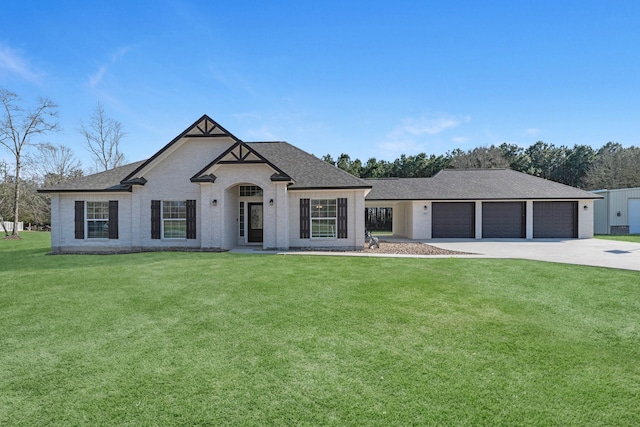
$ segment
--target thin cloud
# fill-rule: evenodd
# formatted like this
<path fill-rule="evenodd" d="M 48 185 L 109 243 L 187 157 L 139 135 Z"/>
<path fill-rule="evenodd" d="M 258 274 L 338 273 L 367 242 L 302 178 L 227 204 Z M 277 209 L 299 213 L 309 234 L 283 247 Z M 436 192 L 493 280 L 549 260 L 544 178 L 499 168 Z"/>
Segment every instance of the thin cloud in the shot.
<path fill-rule="evenodd" d="M 423 151 L 427 143 L 427 139 L 434 136 L 451 129 L 457 128 L 462 124 L 470 121 L 470 117 L 465 117 L 461 119 L 453 116 L 442 114 L 426 114 L 419 117 L 403 119 L 397 126 L 386 135 L 386 139 L 382 143 L 378 144 L 378 149 L 385 155 L 397 156 L 399 154 Z"/>
<path fill-rule="evenodd" d="M 0 72 L 3 72 L 37 84 L 41 83 L 41 75 L 33 70 L 26 59 L 17 51 L 6 45 L 0 44 Z"/>
<path fill-rule="evenodd" d="M 108 73 L 111 66 L 121 60 L 131 48 L 130 46 L 123 46 L 112 53 L 109 57 L 109 61 L 100 65 L 95 73 L 89 75 L 88 77 L 87 84 L 89 88 L 94 89 L 98 87 L 103 84 L 104 80 Z"/>
<path fill-rule="evenodd" d="M 529 129 L 525 129 L 524 134 L 528 136 L 535 136 L 539 135 L 542 131 L 541 129 L 535 128 L 527 128 Z"/>
<path fill-rule="evenodd" d="M 275 137 L 272 131 L 266 126 L 261 127 L 256 129 L 249 129 L 246 133 L 251 139 L 258 140 L 274 140 Z"/>
<path fill-rule="evenodd" d="M 104 76 L 107 71 L 107 66 L 103 65 L 94 74 L 90 75 L 88 80 L 88 84 L 90 88 L 94 88 L 101 84 L 103 80 Z"/>
<path fill-rule="evenodd" d="M 463 144 L 470 141 L 470 138 L 466 137 L 455 137 L 450 140 L 453 142 Z"/>
<path fill-rule="evenodd" d="M 452 117 L 442 116 L 430 117 L 432 116 L 424 116 L 416 118 L 408 118 L 403 120 L 401 125 L 396 128 L 393 132 L 395 134 L 406 134 L 419 136 L 424 135 L 434 135 L 442 132 L 447 129 L 454 128 L 460 125 L 460 121 Z"/>

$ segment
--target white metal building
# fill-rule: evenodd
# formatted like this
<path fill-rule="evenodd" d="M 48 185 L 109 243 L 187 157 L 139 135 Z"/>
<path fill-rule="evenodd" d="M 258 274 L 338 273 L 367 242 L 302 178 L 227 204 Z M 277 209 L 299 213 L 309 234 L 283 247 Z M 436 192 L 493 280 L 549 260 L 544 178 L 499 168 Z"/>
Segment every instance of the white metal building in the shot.
<path fill-rule="evenodd" d="M 603 196 L 603 199 L 594 200 L 594 230 L 595 234 L 640 234 L 640 188 L 626 188 L 624 189 L 602 190 L 593 191 L 593 193 Z"/>

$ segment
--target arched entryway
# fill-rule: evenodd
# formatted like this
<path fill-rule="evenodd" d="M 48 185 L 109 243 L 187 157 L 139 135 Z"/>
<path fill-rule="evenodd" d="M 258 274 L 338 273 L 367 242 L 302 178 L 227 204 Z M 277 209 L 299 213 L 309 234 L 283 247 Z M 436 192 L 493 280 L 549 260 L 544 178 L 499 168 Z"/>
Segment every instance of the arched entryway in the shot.
<path fill-rule="evenodd" d="M 264 205 L 263 201 L 264 195 L 264 191 L 262 187 L 249 183 L 241 183 L 228 189 L 230 199 L 235 199 L 235 210 L 237 245 L 261 245 L 264 240 Z"/>

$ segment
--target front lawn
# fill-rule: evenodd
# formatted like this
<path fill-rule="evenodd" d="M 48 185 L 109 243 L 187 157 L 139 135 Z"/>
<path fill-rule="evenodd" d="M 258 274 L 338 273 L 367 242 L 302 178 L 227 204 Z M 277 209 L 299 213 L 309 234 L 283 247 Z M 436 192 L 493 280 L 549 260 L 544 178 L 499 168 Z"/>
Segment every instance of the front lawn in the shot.
<path fill-rule="evenodd" d="M 640 243 L 640 234 L 631 234 L 629 235 L 596 235 L 593 237 L 600 239 L 610 240 L 625 241 L 631 242 Z"/>
<path fill-rule="evenodd" d="M 516 260 L 458 259 L 398 259 L 345 257 L 252 255 L 221 253 L 160 253 L 48 256 L 47 233 L 23 233 L 23 241 L 0 240 L 0 425 L 116 425 L 121 426 L 214 425 L 277 426 L 362 425 L 640 425 L 640 272 Z"/>

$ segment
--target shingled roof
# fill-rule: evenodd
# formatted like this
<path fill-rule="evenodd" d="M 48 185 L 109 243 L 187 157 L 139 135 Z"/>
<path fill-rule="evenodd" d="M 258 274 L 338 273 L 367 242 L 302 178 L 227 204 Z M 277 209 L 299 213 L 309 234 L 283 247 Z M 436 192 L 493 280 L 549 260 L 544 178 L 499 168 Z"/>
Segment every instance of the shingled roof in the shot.
<path fill-rule="evenodd" d="M 508 169 L 444 169 L 431 178 L 398 178 L 366 179 L 372 186 L 372 191 L 366 196 L 366 200 L 467 200 L 552 199 L 596 199 L 601 198 L 594 194 L 569 186 Z"/>
<path fill-rule="evenodd" d="M 329 189 L 352 188 L 371 188 L 371 183 L 356 177 L 286 142 L 255 142 L 246 144 L 276 165 L 289 176 L 293 179 L 294 183 L 288 189 Z"/>
<path fill-rule="evenodd" d="M 326 189 L 371 188 L 371 184 L 321 160 L 285 142 L 255 142 L 246 144 L 292 178 L 293 182 L 288 189 Z M 108 171 L 90 175 L 38 190 L 45 193 L 68 192 L 99 192 L 130 191 L 131 185 L 122 181 L 148 161 L 141 161 L 112 169 Z"/>
<path fill-rule="evenodd" d="M 71 192 L 108 192 L 131 191 L 131 185 L 124 185 L 120 182 L 128 175 L 145 162 L 143 161 L 133 163 L 102 172 L 82 177 L 43 188 L 37 191 L 44 193 Z"/>

